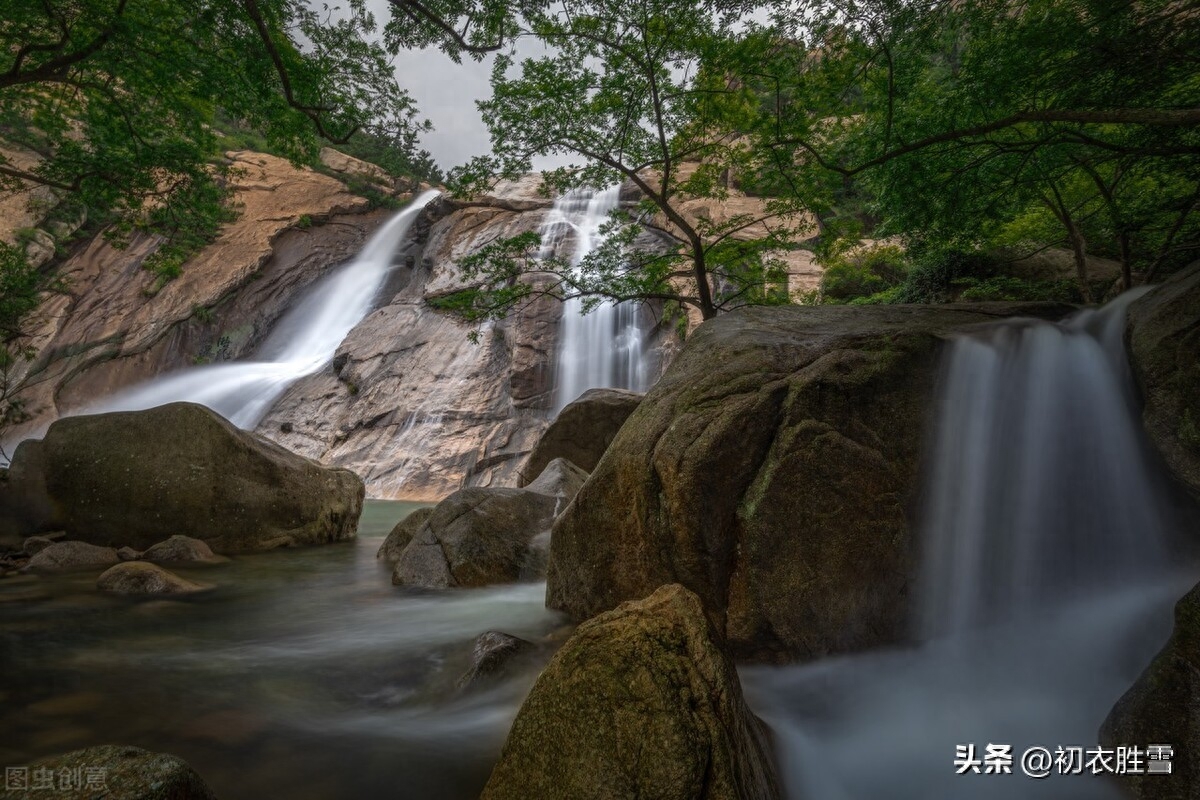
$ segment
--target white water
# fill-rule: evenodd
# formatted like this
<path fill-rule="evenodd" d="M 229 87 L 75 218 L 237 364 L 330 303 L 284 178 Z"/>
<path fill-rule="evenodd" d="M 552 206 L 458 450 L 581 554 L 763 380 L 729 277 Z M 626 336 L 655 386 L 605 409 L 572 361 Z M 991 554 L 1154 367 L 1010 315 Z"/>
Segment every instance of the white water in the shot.
<path fill-rule="evenodd" d="M 145 409 L 176 401 L 189 401 L 207 406 L 240 427 L 252 429 L 293 382 L 322 368 L 333 358 L 340 343 L 371 310 L 391 270 L 396 249 L 403 242 L 415 218 L 439 192 L 426 191 L 379 229 L 354 259 L 317 283 L 300 303 L 286 313 L 260 349 L 258 360 L 184 369 L 120 392 L 75 413 L 92 413 Z"/>
<path fill-rule="evenodd" d="M 585 315 L 581 298 L 574 298 L 565 302 L 561 321 L 555 394 L 555 412 L 559 410 L 590 388 L 618 388 L 644 391 L 649 384 L 644 355 L 644 344 L 647 334 L 641 319 L 641 308 L 635 303 L 604 303 Z M 553 255 L 570 234 L 574 233 L 571 263 L 574 268 L 600 243 L 601 228 L 619 202 L 620 186 L 615 186 L 598 193 L 579 191 L 568 192 L 556 200 L 540 231 L 543 243 L 541 257 Z"/>
<path fill-rule="evenodd" d="M 1172 523 L 1156 490 L 1157 464 L 1147 457 L 1121 342 L 1125 311 L 1133 296 L 1125 296 L 1103 310 L 1083 312 L 1060 326 L 1034 321 L 1005 323 L 956 340 L 948 353 L 929 467 L 917 625 L 927 642 L 912 650 L 863 654 L 799 667 L 747 670 L 744 676 L 752 703 L 776 730 L 778 754 L 791 800 L 923 800 L 933 798 L 1089 800 L 1119 796 L 1108 781 L 1085 774 L 1037 780 L 1021 775 L 1019 756 L 1027 747 L 1096 747 L 1099 726 L 1116 700 L 1133 682 L 1169 634 L 1172 604 L 1195 583 L 1196 575 L 1173 569 L 1167 555 Z M 955 774 L 955 747 L 972 743 L 981 757 L 988 743 L 1012 745 L 1017 758 L 1012 775 Z"/>

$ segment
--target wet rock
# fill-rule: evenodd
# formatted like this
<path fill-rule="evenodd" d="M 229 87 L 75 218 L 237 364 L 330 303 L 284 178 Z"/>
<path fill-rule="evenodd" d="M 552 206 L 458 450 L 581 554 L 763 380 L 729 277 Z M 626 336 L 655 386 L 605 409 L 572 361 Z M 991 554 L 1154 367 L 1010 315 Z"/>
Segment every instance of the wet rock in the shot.
<path fill-rule="evenodd" d="M 54 544 L 54 540 L 44 535 L 39 535 L 26 538 L 22 546 L 25 553 L 31 556 L 35 555 L 42 550 L 51 545 Z"/>
<path fill-rule="evenodd" d="M 1200 499 L 1200 358 L 1196 357 L 1200 350 L 1200 262 L 1196 262 L 1141 298 L 1130 307 L 1128 324 L 1131 362 L 1145 403 L 1143 417 L 1145 428 L 1173 473 L 1195 498 Z"/>
<path fill-rule="evenodd" d="M 108 567 L 120 561 L 117 551 L 110 547 L 102 547 L 79 541 L 55 542 L 43 548 L 30 559 L 26 569 L 35 572 L 51 572 L 84 570 Z"/>
<path fill-rule="evenodd" d="M 593 470 L 623 424 L 642 401 L 644 394 L 615 389 L 591 389 L 564 407 L 542 436 L 522 467 L 518 479 L 518 485 L 524 485 L 532 481 L 556 458 L 565 458 L 586 473 Z"/>
<path fill-rule="evenodd" d="M 467 488 L 456 492 L 437 505 L 401 553 L 395 565 L 392 582 L 397 585 L 428 588 L 469 587 L 517 581 L 525 577 L 524 570 L 531 540 L 551 525 L 558 498 L 520 489 Z"/>
<path fill-rule="evenodd" d="M 388 534 L 377 553 L 376 558 L 393 565 L 399 558 L 401 553 L 424 523 L 428 520 L 434 510 L 432 506 L 417 509 L 398 522 Z"/>
<path fill-rule="evenodd" d="M 1166 744 L 1173 748 L 1171 776 L 1144 773 L 1119 775 L 1118 779 L 1136 800 L 1192 800 L 1200 795 L 1200 680 L 1200 591 L 1199 584 L 1177 603 L 1175 610 L 1175 625 L 1171 638 L 1133 685 L 1118 701 L 1101 727 L 1099 740 L 1105 747 L 1132 746 L 1145 747 L 1151 744 Z"/>
<path fill-rule="evenodd" d="M 561 512 L 578 493 L 587 479 L 587 473 L 566 459 L 557 458 L 550 462 L 537 478 L 524 488 L 529 491 L 554 497 L 558 500 L 555 513 Z"/>
<path fill-rule="evenodd" d="M 119 558 L 123 561 L 131 561 L 140 559 L 142 556 L 141 552 L 127 546 L 118 549 L 117 552 Z"/>
<path fill-rule="evenodd" d="M 115 565 L 100 575 L 97 581 L 97 587 L 101 590 L 112 594 L 127 595 L 170 595 L 189 594 L 207 590 L 213 587 L 187 580 L 157 565 L 142 561 L 132 561 Z"/>
<path fill-rule="evenodd" d="M 31 765 L 30 774 L 41 768 L 53 776 L 53 788 L 47 790 L 7 791 L 0 798 L 53 798 L 57 800 L 90 800 L 99 796 L 109 800 L 215 800 L 215 795 L 190 765 L 175 756 L 119 745 L 106 745 L 82 749 L 40 760 Z M 62 788 L 64 776 L 70 776 L 68 788 Z M 74 781 L 77 774 L 81 779 L 77 787 Z"/>
<path fill-rule="evenodd" d="M 944 341 L 956 330 L 1016 315 L 1059 318 L 1071 309 L 1055 304 L 979 304 L 968 306 L 746 308 L 700 325 L 662 379 L 628 419 L 583 488 L 553 526 L 546 604 L 580 622 L 667 583 L 680 583 L 697 593 L 736 657 L 764 661 L 806 660 L 905 640 L 916 545 L 910 521 L 916 500 L 918 469 Z"/>
<path fill-rule="evenodd" d="M 515 662 L 537 650 L 536 645 L 526 640 L 497 631 L 487 631 L 476 638 L 473 649 L 471 668 L 458 680 L 458 688 L 463 689 L 478 687 L 500 676 L 513 667 Z"/>
<path fill-rule="evenodd" d="M 53 506 L 53 523 L 71 537 L 99 545 L 144 548 L 161 541 L 164 530 L 202 540 L 217 552 L 261 551 L 286 546 L 329 543 L 354 537 L 364 497 L 363 482 L 347 470 L 326 468 L 234 426 L 202 405 L 174 403 L 143 411 L 102 414 L 61 419 L 51 426 L 43 440 L 22 442 L 14 457 L 13 468 L 34 466 Z"/>
<path fill-rule="evenodd" d="M 230 559 L 215 554 L 204 541 L 180 535 L 175 535 L 164 541 L 152 546 L 143 553 L 141 558 L 149 561 L 167 563 L 176 563 L 183 562 L 201 564 L 217 564 L 226 562 Z"/>
<path fill-rule="evenodd" d="M 677 585 L 665 586 L 644 600 L 624 604 L 581 625 L 543 671 L 522 706 L 482 796 L 483 800 L 566 798 L 574 800 L 631 800 L 651 797 L 664 800 L 772 800 L 783 796 L 770 757 L 765 728 L 745 704 L 734 666 L 719 646 L 697 596 Z"/>

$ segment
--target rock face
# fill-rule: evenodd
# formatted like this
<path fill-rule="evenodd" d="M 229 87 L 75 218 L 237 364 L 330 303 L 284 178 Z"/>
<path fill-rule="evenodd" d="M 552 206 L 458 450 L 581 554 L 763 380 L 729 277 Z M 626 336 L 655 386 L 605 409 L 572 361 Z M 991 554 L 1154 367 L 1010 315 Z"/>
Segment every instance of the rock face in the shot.
<path fill-rule="evenodd" d="M 677 585 L 662 587 L 647 599 L 622 605 L 581 625 L 541 674 L 518 714 L 498 762 L 483 793 L 482 799 L 571 798 L 575 800 L 630 800 L 653 797 L 662 800 L 766 800 L 783 796 L 770 759 L 763 726 L 745 706 L 734 667 L 714 642 L 714 635 L 696 596 Z"/>
<path fill-rule="evenodd" d="M 536 578 L 526 570 L 532 538 L 550 527 L 556 506 L 556 498 L 524 490 L 474 487 L 458 491 L 440 503 L 401 553 L 395 565 L 392 582 L 397 585 L 427 588 L 472 587 Z"/>
<path fill-rule="evenodd" d="M 83 749 L 40 760 L 33 765 L 33 769 L 46 768 L 55 776 L 55 789 L 47 791 L 10 791 L 0 796 L 13 799 L 40 796 L 62 800 L 82 800 L 86 798 L 103 797 L 107 800 L 216 800 L 215 796 L 198 774 L 186 762 L 170 754 L 155 753 L 128 746 L 107 745 Z M 77 789 L 60 790 L 59 775 L 63 770 L 72 775 L 78 773 L 84 777 L 83 785 Z"/>
<path fill-rule="evenodd" d="M 414 511 L 396 524 L 387 536 L 376 555 L 377 559 L 392 563 L 396 561 L 403 550 L 433 513 L 433 507 L 424 507 Z"/>
<path fill-rule="evenodd" d="M 140 561 L 132 561 L 114 565 L 100 575 L 97 581 L 97 587 L 101 590 L 112 594 L 125 595 L 172 595 L 189 594 L 204 591 L 212 587 L 190 581 L 156 565 Z"/>
<path fill-rule="evenodd" d="M 53 423 L 43 441 L 24 441 L 15 454 L 13 472 L 23 467 L 27 458 L 40 469 L 34 477 L 52 502 L 51 518 L 41 521 L 41 529 L 64 529 L 69 537 L 103 545 L 147 548 L 172 532 L 200 539 L 219 552 L 247 552 L 285 546 L 326 543 L 354 537 L 363 499 L 363 482 L 346 470 L 326 468 L 234 427 L 206 407 L 178 402 L 141 412 L 126 412 L 66 418 Z M 14 492 L 0 494 L 0 517 L 10 509 Z"/>
<path fill-rule="evenodd" d="M 80 541 L 65 541 L 50 544 L 37 551 L 30 560 L 27 568 L 34 572 L 56 572 L 104 568 L 118 563 L 120 559 L 117 551 L 110 547 L 102 547 Z"/>
<path fill-rule="evenodd" d="M 233 178 L 234 201 L 241 206 L 240 218 L 224 227 L 218 238 L 186 264 L 180 277 L 156 289 L 156 278 L 140 265 L 158 247 L 159 239 L 138 233 L 124 250 L 115 249 L 99 236 L 58 268 L 68 291 L 49 295 L 29 320 L 34 358 L 17 362 L 12 381 L 27 384 L 20 394 L 33 418 L 5 435 L 22 435 L 41 430 L 62 413 L 78 409 L 109 393 L 170 370 L 201 363 L 238 358 L 251 353 L 298 294 L 333 267 L 358 251 L 369 233 L 386 218 L 386 212 L 371 212 L 367 199 L 351 194 L 341 182 L 273 156 L 248 152 L 228 154 L 238 174 Z"/>
<path fill-rule="evenodd" d="M 587 473 L 593 470 L 623 424 L 642 401 L 644 394 L 614 389 L 594 389 L 586 392 L 573 402 L 564 407 L 539 440 L 523 466 L 518 477 L 519 485 L 524 485 L 540 474 L 554 458 L 565 458 Z"/>
<path fill-rule="evenodd" d="M 916 546 L 910 524 L 927 416 L 932 405 L 942 342 L 952 331 L 1014 315 L 1063 316 L 1069 308 L 1046 304 L 983 304 L 959 307 L 792 307 L 744 309 L 703 324 L 689 340 L 669 370 L 627 421 L 577 497 L 556 522 L 551 541 L 547 603 L 578 622 L 675 581 L 695 591 L 736 657 L 767 661 L 806 659 L 904 640 Z"/>
<path fill-rule="evenodd" d="M 1200 261 L 1146 294 L 1129 308 L 1129 334 L 1131 362 L 1145 401 L 1144 424 L 1152 440 L 1175 475 L 1194 497 L 1200 499 L 1200 355 Z"/>
<path fill-rule="evenodd" d="M 1171 776 L 1126 774 L 1119 778 L 1137 800 L 1190 800 L 1200 795 L 1200 680 L 1200 585 L 1176 604 L 1174 630 L 1168 643 L 1111 711 L 1100 730 L 1100 742 L 1106 746 L 1165 744 L 1173 746 Z"/>

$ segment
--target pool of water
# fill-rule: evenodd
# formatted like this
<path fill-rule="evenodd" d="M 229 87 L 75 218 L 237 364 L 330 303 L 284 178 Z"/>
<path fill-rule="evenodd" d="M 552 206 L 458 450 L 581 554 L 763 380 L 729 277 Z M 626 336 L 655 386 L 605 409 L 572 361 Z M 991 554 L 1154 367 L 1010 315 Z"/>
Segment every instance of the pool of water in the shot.
<path fill-rule="evenodd" d="M 27 576 L 0 581 L 0 764 L 21 765 L 42 756 L 103 743 L 129 744 L 180 756 L 193 765 L 222 800 L 283 797 L 315 799 L 405 797 L 447 800 L 477 797 L 538 665 L 481 690 L 461 692 L 455 684 L 468 667 L 473 639 L 491 628 L 535 640 L 562 626 L 562 618 L 544 608 L 544 583 L 420 594 L 391 586 L 389 569 L 374 558 L 382 539 L 395 522 L 422 504 L 368 500 L 355 542 L 237 557 L 225 565 L 175 570 L 186 578 L 215 585 L 213 591 L 184 600 L 135 600 L 106 596 L 95 590 L 93 573 L 48 578 Z"/>

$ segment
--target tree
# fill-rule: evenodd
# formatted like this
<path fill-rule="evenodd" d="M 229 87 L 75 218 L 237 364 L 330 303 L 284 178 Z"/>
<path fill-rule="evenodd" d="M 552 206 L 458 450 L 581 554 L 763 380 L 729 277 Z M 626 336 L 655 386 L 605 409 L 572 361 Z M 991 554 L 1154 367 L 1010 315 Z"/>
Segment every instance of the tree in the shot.
<path fill-rule="evenodd" d="M 1200 230 L 1196 201 L 1200 180 L 1200 85 L 1195 80 L 1200 44 L 1200 18 L 1184 4 L 1161 0 L 1135 4 L 1105 0 L 973 0 L 961 3 L 866 0 L 835 9 L 823 1 L 781 9 L 771 33 L 777 46 L 751 49 L 758 64 L 748 78 L 774 112 L 763 116 L 754 132 L 755 146 L 778 153 L 796 169 L 827 170 L 864 189 L 882 231 L 969 249 L 998 242 L 1039 215 L 1052 222 L 1058 233 L 1040 227 L 1046 237 L 1034 247 L 1063 243 L 1074 252 L 1082 292 L 1087 297 L 1087 257 L 1092 251 L 1122 260 L 1127 286 L 1137 270 L 1150 275 L 1188 260 Z"/>
<path fill-rule="evenodd" d="M 561 192 L 582 187 L 600 188 L 624 180 L 636 186 L 644 199 L 638 209 L 614 215 L 605 243 L 578 266 L 534 258 L 539 245 L 535 235 L 499 242 L 463 265 L 484 287 L 447 302 L 461 312 L 478 317 L 502 315 L 532 293 L 599 300 L 656 299 L 692 306 L 706 319 L 737 305 L 781 301 L 773 287 L 786 278 L 772 253 L 789 245 L 799 226 L 795 215 L 807 209 L 809 199 L 795 195 L 766 202 L 763 214 L 737 216 L 719 223 L 685 214 L 682 203 L 695 198 L 727 198 L 731 173 L 746 177 L 763 168 L 737 136 L 743 118 L 758 100 L 726 75 L 722 67 L 727 40 L 724 32 L 738 12 L 683 0 L 639 0 L 619 3 L 586 0 L 550 10 L 525 9 L 529 29 L 550 48 L 550 54 L 516 64 L 507 53 L 496 57 L 492 78 L 493 98 L 478 104 L 491 133 L 493 153 L 456 173 L 457 184 L 468 192 L 482 190 L 495 176 L 514 177 L 530 171 L 534 155 L 568 155 L 579 161 L 544 175 L 550 187 Z M 652 225 L 671 232 L 681 245 L 664 251 L 639 245 L 641 230 Z M 535 285 L 516 280 L 533 271 L 543 279 Z M 760 225 L 759 235 L 746 235 Z"/>

